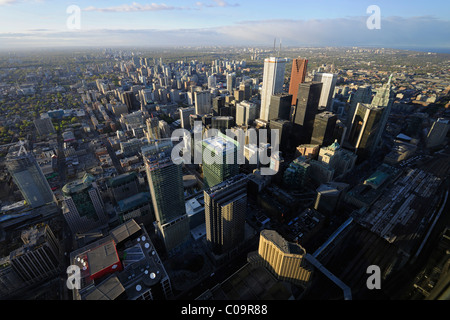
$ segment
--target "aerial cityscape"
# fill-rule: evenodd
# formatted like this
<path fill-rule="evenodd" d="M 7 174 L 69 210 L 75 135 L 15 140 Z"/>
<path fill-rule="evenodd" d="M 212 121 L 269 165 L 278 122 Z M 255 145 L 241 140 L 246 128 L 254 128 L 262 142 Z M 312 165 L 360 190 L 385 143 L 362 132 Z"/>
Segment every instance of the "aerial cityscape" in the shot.
<path fill-rule="evenodd" d="M 449 22 L 432 0 L 426 10 L 415 2 L 407 9 L 387 1 L 365 2 L 345 11 L 319 15 L 315 4 L 304 4 L 311 13 L 295 20 L 291 13 L 303 5 L 298 2 L 282 1 L 269 17 L 265 3 L 250 21 L 249 10 L 258 10 L 256 1 L 236 3 L 221 1 L 148 3 L 91 2 L 51 5 L 46 1 L 0 1 L 0 141 L 0 300 L 134 300 L 187 301 L 177 314 L 270 314 L 266 301 L 359 300 L 450 300 L 450 147 L 450 43 Z M 425 28 L 412 42 L 406 27 L 396 28 L 395 15 L 407 26 L 417 19 Z M 231 305 L 224 310 L 204 309 L 214 301 L 246 301 L 247 305 Z M 23 16 L 30 19 L 13 25 L 13 15 L 26 6 Z M 434 37 L 425 35 L 431 22 L 443 27 Z M 58 9 L 63 27 L 71 30 L 60 31 L 52 16 Z M 99 25 L 117 19 L 117 28 Z M 341 14 L 349 25 L 335 24 Z M 199 15 L 205 16 L 204 26 L 195 21 Z M 297 31 L 287 28 L 289 21 Z"/>

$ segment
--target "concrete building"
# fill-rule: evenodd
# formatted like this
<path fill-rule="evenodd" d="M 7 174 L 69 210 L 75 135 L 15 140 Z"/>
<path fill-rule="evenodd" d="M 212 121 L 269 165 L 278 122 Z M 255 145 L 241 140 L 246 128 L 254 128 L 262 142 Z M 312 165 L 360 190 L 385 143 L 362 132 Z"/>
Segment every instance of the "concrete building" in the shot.
<path fill-rule="evenodd" d="M 330 73 L 316 73 L 314 76 L 313 81 L 321 82 L 323 85 L 320 98 L 319 105 L 319 109 L 324 110 L 331 111 L 332 99 L 337 80 L 337 75 Z"/>
<path fill-rule="evenodd" d="M 10 253 L 10 260 L 12 268 L 22 281 L 28 284 L 30 284 L 42 281 L 58 274 L 60 246 L 49 226 L 45 224 L 38 224 L 29 229 L 22 231 L 21 236 L 24 245 Z"/>
<path fill-rule="evenodd" d="M 305 249 L 298 244 L 286 241 L 280 234 L 273 230 L 262 230 L 260 234 L 260 240 L 258 250 L 258 254 L 261 259 L 261 263 L 275 275 L 280 280 L 291 282 L 294 284 L 302 286 L 307 286 L 310 282 L 313 271 L 313 267 L 306 261 L 305 257 L 306 253 Z"/>
<path fill-rule="evenodd" d="M 261 104 L 260 117 L 262 120 L 269 121 L 269 107 L 272 95 L 282 92 L 284 83 L 285 69 L 288 59 L 276 58 L 277 57 L 266 58 L 264 63 L 263 80 L 261 95 Z"/>

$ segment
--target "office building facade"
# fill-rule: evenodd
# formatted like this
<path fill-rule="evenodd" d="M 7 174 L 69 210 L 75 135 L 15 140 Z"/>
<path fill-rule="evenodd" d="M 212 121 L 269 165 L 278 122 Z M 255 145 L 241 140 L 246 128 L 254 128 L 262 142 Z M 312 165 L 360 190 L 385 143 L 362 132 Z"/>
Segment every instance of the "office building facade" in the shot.
<path fill-rule="evenodd" d="M 245 240 L 245 218 L 247 206 L 247 176 L 242 173 L 215 186 L 204 191 L 205 212 L 206 232 L 206 238 L 212 250 L 216 254 L 222 254 L 228 252 L 237 247 Z"/>
<path fill-rule="evenodd" d="M 305 286 L 310 282 L 313 272 L 313 267 L 306 261 L 305 257 L 306 253 L 305 249 L 298 244 L 286 241 L 280 234 L 273 230 L 262 230 L 260 234 L 260 240 L 258 250 L 258 255 L 261 257 L 263 265 L 275 275 L 279 280 L 291 282 L 297 285 Z"/>
<path fill-rule="evenodd" d="M 149 151 L 144 158 L 148 184 L 150 189 L 151 198 L 158 229 L 164 241 L 166 249 L 169 252 L 179 247 L 188 241 L 189 237 L 189 221 L 186 213 L 183 180 L 182 165 L 174 163 L 171 158 L 172 145 L 169 141 L 160 148 L 156 145 L 153 152 Z"/>
<path fill-rule="evenodd" d="M 291 105 L 297 105 L 298 89 L 300 84 L 304 82 L 305 82 L 305 76 L 306 78 L 308 60 L 307 59 L 297 58 L 298 59 L 293 59 L 290 82 L 289 90 L 289 94 L 293 96 L 292 97 Z"/>
<path fill-rule="evenodd" d="M 269 121 L 269 107 L 272 95 L 282 92 L 284 83 L 285 72 L 286 64 L 289 60 L 275 57 L 265 59 L 264 63 L 263 80 L 261 95 L 261 104 L 260 117 L 262 120 Z"/>
<path fill-rule="evenodd" d="M 222 136 L 213 136 L 202 141 L 202 163 L 204 183 L 207 188 L 210 188 L 238 174 L 239 172 L 239 165 L 237 159 L 237 146 L 234 141 Z"/>
<path fill-rule="evenodd" d="M 290 119 L 291 107 L 291 103 L 292 99 L 291 94 L 280 93 L 272 95 L 269 106 L 269 110 L 268 121 L 275 119 L 291 120 Z"/>
<path fill-rule="evenodd" d="M 315 117 L 317 113 L 323 84 L 319 82 L 306 82 L 299 85 L 297 104 L 294 111 L 293 118 L 294 125 L 293 132 L 294 136 L 293 137 L 296 141 L 296 145 L 310 143 L 314 126 Z"/>
<path fill-rule="evenodd" d="M 315 116 L 313 134 L 312 132 L 311 144 L 317 144 L 321 146 L 327 146 L 333 143 L 335 139 L 334 140 L 335 129 L 337 117 L 334 113 L 327 111 L 320 113 Z"/>
<path fill-rule="evenodd" d="M 323 85 L 320 99 L 319 104 L 319 109 L 331 111 L 332 100 L 337 80 L 337 75 L 330 73 L 316 73 L 314 76 L 313 81 L 321 82 Z"/>

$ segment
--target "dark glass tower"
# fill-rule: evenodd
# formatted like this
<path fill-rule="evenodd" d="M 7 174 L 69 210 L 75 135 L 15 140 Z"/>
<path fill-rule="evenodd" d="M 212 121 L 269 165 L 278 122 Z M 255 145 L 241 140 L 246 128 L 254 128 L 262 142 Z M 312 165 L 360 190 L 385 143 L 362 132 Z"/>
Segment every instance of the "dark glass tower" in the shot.
<path fill-rule="evenodd" d="M 331 112 L 326 111 L 316 115 L 314 123 L 314 127 L 312 136 L 311 140 L 311 144 L 317 144 L 323 146 L 328 146 L 334 142 L 334 135 L 337 118 L 337 116 Z"/>
<path fill-rule="evenodd" d="M 290 116 L 291 108 L 292 95 L 283 93 L 279 93 L 279 94 L 272 95 L 269 106 L 269 116 L 268 121 L 275 119 L 280 119 L 289 120 Z"/>
<path fill-rule="evenodd" d="M 294 124 L 293 131 L 293 138 L 297 145 L 310 143 L 314 126 L 314 122 L 318 109 L 323 84 L 319 82 L 306 82 L 299 85 L 297 100 L 297 104 L 294 111 L 293 120 Z"/>

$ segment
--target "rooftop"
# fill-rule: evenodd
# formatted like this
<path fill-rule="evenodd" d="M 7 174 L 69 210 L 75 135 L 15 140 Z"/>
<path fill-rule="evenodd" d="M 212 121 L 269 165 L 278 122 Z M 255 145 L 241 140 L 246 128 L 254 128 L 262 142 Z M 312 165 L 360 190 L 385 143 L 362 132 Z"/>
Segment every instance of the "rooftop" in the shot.
<path fill-rule="evenodd" d="M 273 230 L 268 230 L 266 229 L 261 231 L 261 236 L 262 236 L 273 243 L 281 250 L 285 253 L 292 254 L 304 255 L 306 253 L 304 249 L 299 245 L 298 244 L 286 241 L 279 233 Z"/>
<path fill-rule="evenodd" d="M 118 204 L 120 212 L 122 212 L 127 211 L 131 209 L 150 202 L 151 201 L 151 197 L 149 193 L 147 192 L 143 192 L 134 195 L 125 199 L 118 201 Z"/>

